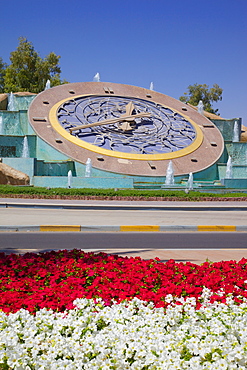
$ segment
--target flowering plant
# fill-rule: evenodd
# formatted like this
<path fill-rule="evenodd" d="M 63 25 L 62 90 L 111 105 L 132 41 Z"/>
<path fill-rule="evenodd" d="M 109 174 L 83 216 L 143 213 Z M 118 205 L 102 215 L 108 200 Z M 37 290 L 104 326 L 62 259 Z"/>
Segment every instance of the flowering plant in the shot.
<path fill-rule="evenodd" d="M 152 301 L 156 307 L 167 307 L 165 297 L 169 294 L 175 297 L 195 297 L 198 309 L 200 306 L 200 297 L 204 287 L 208 288 L 214 293 L 211 298 L 211 303 L 216 300 L 224 303 L 229 293 L 236 302 L 242 301 L 242 297 L 247 297 L 247 260 L 243 258 L 240 262 L 232 261 L 225 261 L 214 263 L 205 262 L 201 266 L 189 262 L 183 263 L 175 263 L 174 259 L 162 264 L 158 258 L 151 260 L 143 260 L 139 257 L 131 258 L 113 255 L 88 253 L 78 250 L 63 251 L 36 254 L 29 253 L 22 256 L 14 254 L 8 255 L 0 254 L 0 308 L 5 312 L 15 312 L 22 308 L 26 309 L 30 312 L 34 312 L 45 307 L 59 311 L 73 308 L 73 301 L 78 298 L 102 298 L 106 304 L 111 304 L 112 300 L 119 302 L 126 300 L 130 300 L 135 297 L 148 302 Z M 223 295 L 218 294 L 221 288 L 225 291 Z"/>
<path fill-rule="evenodd" d="M 21 370 L 28 369 L 40 369 L 44 370 L 65 369 L 104 370 L 108 369 L 123 370 L 131 369 L 140 370 L 192 369 L 196 370 L 247 369 L 247 300 L 237 306 L 230 296 L 227 300 L 227 305 L 218 302 L 212 303 L 205 299 L 205 295 L 211 296 L 209 291 L 201 298 L 205 300 L 200 309 L 196 310 L 196 300 L 192 298 L 175 300 L 171 297 L 167 297 L 169 304 L 165 312 L 163 307 L 157 308 L 151 303 L 145 302 L 135 298 L 130 302 L 124 302 L 110 306 L 105 306 L 103 301 L 98 300 L 76 299 L 75 308 L 65 313 L 60 313 L 45 309 L 40 310 L 34 315 L 22 309 L 13 314 L 0 313 L 0 368 Z"/>
<path fill-rule="evenodd" d="M 144 261 L 140 257 L 130 258 L 104 254 L 85 253 L 79 250 L 40 253 L 39 254 L 11 255 L 0 254 L 0 370 L 27 370 L 80 369 L 86 370 L 127 369 L 144 370 L 183 369 L 208 370 L 229 369 L 247 369 L 247 260 L 235 261 L 225 261 L 214 263 L 206 262 L 200 266 L 192 263 L 175 263 L 174 259 L 163 263 L 158 259 Z"/>

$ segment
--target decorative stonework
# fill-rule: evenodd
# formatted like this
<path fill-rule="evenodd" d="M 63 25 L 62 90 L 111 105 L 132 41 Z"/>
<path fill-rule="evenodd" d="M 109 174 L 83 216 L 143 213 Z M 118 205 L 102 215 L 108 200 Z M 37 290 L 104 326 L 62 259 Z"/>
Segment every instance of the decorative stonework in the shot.
<path fill-rule="evenodd" d="M 38 95 L 33 101 L 29 109 L 29 122 L 37 134 L 46 142 L 57 150 L 76 161 L 85 164 L 89 157 L 92 161 L 92 167 L 124 175 L 151 176 L 164 176 L 170 160 L 173 160 L 174 175 L 184 175 L 201 171 L 213 165 L 219 158 L 223 151 L 224 144 L 222 135 L 215 125 L 208 119 L 189 106 L 166 95 L 147 89 L 128 85 L 100 82 L 84 82 L 67 84 L 48 89 Z"/>

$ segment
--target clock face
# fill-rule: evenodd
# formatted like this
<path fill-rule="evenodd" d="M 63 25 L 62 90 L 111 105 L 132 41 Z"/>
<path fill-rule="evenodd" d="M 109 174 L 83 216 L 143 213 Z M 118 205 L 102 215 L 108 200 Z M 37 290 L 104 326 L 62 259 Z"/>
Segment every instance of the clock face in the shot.
<path fill-rule="evenodd" d="M 80 144 L 86 143 L 98 147 L 97 152 L 101 149 L 112 152 L 120 152 L 124 158 L 124 153 L 147 155 L 170 153 L 176 152 L 189 146 L 196 141 L 197 135 L 195 126 L 187 119 L 182 115 L 171 109 L 162 105 L 142 99 L 132 97 L 110 96 L 106 97 L 104 96 L 92 95 L 79 97 L 67 100 L 60 105 L 56 112 L 57 119 L 60 125 L 66 132 L 83 142 Z"/>
<path fill-rule="evenodd" d="M 44 91 L 34 99 L 29 109 L 29 121 L 36 133 L 46 142 L 70 158 L 85 164 L 89 157 L 92 162 L 92 167 L 121 174 L 145 176 L 165 176 L 168 163 L 172 159 L 175 176 L 200 171 L 214 164 L 223 152 L 223 139 L 219 131 L 214 124 L 195 110 L 181 102 L 162 94 L 142 88 L 126 85 L 97 82 L 86 82 L 61 85 Z"/>

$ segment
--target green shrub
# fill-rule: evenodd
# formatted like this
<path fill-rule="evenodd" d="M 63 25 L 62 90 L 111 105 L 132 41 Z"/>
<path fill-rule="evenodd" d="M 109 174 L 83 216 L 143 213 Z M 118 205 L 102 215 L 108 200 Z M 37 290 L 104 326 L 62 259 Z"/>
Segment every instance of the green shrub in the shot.
<path fill-rule="evenodd" d="M 149 199 L 150 198 L 174 198 L 184 200 L 198 201 L 207 198 L 211 198 L 234 197 L 232 198 L 241 197 L 247 197 L 247 193 L 222 193 L 218 194 L 214 193 L 202 193 L 198 191 L 191 191 L 187 194 L 184 190 L 148 190 L 126 189 L 104 189 L 74 188 L 46 188 L 29 186 L 0 185 L 0 196 L 23 195 L 33 197 L 38 197 L 53 198 L 54 196 L 63 198 L 64 197 L 89 197 L 93 196 L 102 197 L 141 197 Z"/>

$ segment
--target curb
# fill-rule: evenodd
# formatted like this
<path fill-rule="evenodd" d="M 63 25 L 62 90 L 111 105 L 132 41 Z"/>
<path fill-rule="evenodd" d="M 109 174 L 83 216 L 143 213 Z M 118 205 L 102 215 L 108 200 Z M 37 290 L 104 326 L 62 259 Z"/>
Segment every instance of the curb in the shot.
<path fill-rule="evenodd" d="M 247 232 L 247 226 L 243 225 L 236 226 L 232 225 L 200 225 L 196 226 L 192 225 L 160 225 L 162 226 L 154 225 L 139 225 L 101 226 L 68 225 L 19 225 L 15 226 L 0 226 L 0 231 L 41 232 L 100 232 L 104 231 L 109 232 L 184 232 L 188 231 L 199 232 Z"/>
<path fill-rule="evenodd" d="M 74 209 L 79 210 L 135 210 L 163 211 L 182 211 L 180 210 L 187 211 L 247 211 L 247 204 L 245 205 L 198 205 L 155 205 L 150 202 L 150 205 L 141 205 L 132 204 L 128 205 L 124 204 L 76 204 L 70 204 L 38 203 L 4 202 L 0 202 L 0 208 L 27 208 L 50 209 L 65 209 L 70 210 Z"/>

